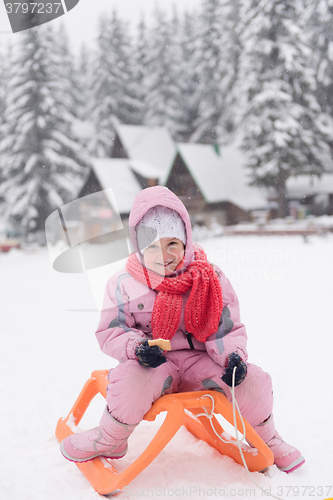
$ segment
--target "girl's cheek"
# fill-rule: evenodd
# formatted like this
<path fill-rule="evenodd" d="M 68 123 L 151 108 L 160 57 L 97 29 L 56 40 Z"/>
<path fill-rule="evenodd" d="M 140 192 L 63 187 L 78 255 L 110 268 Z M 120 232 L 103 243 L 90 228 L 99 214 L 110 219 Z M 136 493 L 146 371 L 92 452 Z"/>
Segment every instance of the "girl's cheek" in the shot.
<path fill-rule="evenodd" d="M 177 253 L 177 258 L 180 260 L 182 260 L 185 254 L 185 250 L 184 249 L 180 249 Z"/>
<path fill-rule="evenodd" d="M 181 251 L 174 248 L 170 248 L 169 250 L 169 254 L 174 258 L 178 258 L 181 252 Z"/>

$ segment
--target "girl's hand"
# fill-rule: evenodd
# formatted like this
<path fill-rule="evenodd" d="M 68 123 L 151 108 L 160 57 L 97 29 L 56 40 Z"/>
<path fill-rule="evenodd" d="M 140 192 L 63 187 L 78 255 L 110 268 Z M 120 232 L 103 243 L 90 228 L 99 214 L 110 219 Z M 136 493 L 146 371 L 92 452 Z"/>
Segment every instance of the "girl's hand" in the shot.
<path fill-rule="evenodd" d="M 165 356 L 163 356 L 164 351 L 157 346 L 149 346 L 147 339 L 143 339 L 140 343 L 135 349 L 135 354 L 139 364 L 143 366 L 155 368 L 162 364 L 166 362 L 167 360 Z"/>
<path fill-rule="evenodd" d="M 240 356 L 235 352 L 233 352 L 228 356 L 225 368 L 225 374 L 221 378 L 227 385 L 231 387 L 232 383 L 233 373 L 234 367 L 236 367 L 235 380 L 235 386 L 239 385 L 245 378 L 247 373 L 247 366 Z"/>

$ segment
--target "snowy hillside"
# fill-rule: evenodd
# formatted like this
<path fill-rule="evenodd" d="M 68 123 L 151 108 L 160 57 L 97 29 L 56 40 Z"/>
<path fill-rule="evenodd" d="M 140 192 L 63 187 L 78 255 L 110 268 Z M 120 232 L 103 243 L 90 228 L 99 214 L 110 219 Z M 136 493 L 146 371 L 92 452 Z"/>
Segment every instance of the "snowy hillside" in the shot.
<path fill-rule="evenodd" d="M 1 276 L 0 355 L 1 385 L 1 425 L 0 486 L 1 498 L 7 500 L 96 500 L 101 497 L 94 491 L 76 466 L 62 458 L 54 432 L 58 418 L 67 414 L 83 385 L 93 370 L 111 367 L 116 362 L 100 352 L 94 333 L 99 319 L 86 276 L 60 274 L 52 270 L 47 250 L 41 249 L 30 253 L 16 250 L 0 255 Z M 333 271 L 332 260 L 333 236 L 311 237 L 306 244 L 301 237 L 233 237 L 223 237 L 201 241 L 211 260 L 219 264 L 230 278 L 240 299 L 242 318 L 247 327 L 249 339 L 249 359 L 271 373 L 275 395 L 275 417 L 278 429 L 282 436 L 300 449 L 306 459 L 306 465 L 288 476 L 273 466 L 267 474 L 251 473 L 252 477 L 267 491 L 281 498 L 324 499 L 333 496 L 333 435 L 331 426 L 333 410 L 332 383 L 332 327 Z M 159 456 L 118 498 L 167 498 L 172 497 L 198 499 L 210 497 L 251 499 L 265 496 L 250 480 L 243 467 L 222 456 L 182 428 Z M 130 439 L 130 452 L 115 465 L 121 470 L 133 460 L 156 431 L 158 423 L 142 422 Z M 100 396 L 94 403 L 80 424 L 82 429 L 97 425 L 105 402 Z"/>

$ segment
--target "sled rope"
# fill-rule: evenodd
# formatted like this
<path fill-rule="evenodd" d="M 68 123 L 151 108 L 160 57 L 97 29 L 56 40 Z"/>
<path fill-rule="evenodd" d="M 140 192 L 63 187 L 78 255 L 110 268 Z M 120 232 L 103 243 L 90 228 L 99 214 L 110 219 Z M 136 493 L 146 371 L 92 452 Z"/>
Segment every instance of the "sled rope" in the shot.
<path fill-rule="evenodd" d="M 223 442 L 227 444 L 231 441 L 223 439 L 218 433 L 215 428 L 213 424 L 214 411 L 215 407 L 215 403 L 214 399 L 209 393 L 201 397 L 203 398 L 207 397 L 211 399 L 212 403 L 212 409 L 210 414 L 204 407 L 204 409 L 205 413 L 197 414 L 196 413 L 196 417 L 200 417 L 203 416 L 208 418 L 213 431 L 218 438 Z M 237 408 L 238 411 L 242 422 L 243 430 L 243 438 L 238 442 L 241 442 L 245 440 L 246 432 L 245 425 L 236 400 L 235 400 Z M 235 422 L 235 414 L 234 416 L 234 424 Z"/>
<path fill-rule="evenodd" d="M 235 395 L 235 375 L 237 367 L 235 366 L 233 370 L 232 377 L 232 383 L 231 392 L 232 396 L 233 416 L 236 439 L 237 445 L 246 471 L 249 477 L 254 484 L 263 492 L 267 495 L 271 497 L 280 500 L 284 500 L 281 498 L 269 493 L 260 486 L 253 478 L 249 470 L 242 450 L 241 443 L 245 441 L 246 433 L 244 421 L 239 408 Z M 196 417 L 200 417 L 203 416 L 208 418 L 210 422 L 212 429 L 216 435 L 221 441 L 225 443 L 229 443 L 231 441 L 224 440 L 218 433 L 214 427 L 213 420 L 214 409 L 215 405 L 214 399 L 211 395 L 207 394 L 201 397 L 203 398 L 207 397 L 211 399 L 212 403 L 212 409 L 210 414 L 204 407 L 205 413 L 197 414 L 196 413 Z M 239 438 L 236 419 L 236 408 L 239 415 L 242 423 L 243 429 L 243 438 L 241 439 Z"/>

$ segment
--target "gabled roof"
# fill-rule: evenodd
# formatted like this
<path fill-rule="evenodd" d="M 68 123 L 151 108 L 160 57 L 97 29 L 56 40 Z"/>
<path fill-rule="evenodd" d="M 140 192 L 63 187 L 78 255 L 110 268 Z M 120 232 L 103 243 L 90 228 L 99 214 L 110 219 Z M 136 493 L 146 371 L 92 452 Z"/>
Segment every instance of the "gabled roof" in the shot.
<path fill-rule="evenodd" d="M 246 166 L 247 160 L 246 153 L 240 149 L 240 139 L 236 139 L 233 143 L 227 146 L 222 146 L 220 151 L 223 176 L 225 180 L 226 196 L 233 203 L 246 210 L 265 208 L 267 207 L 267 193 L 265 189 L 249 185 L 250 180 L 248 168 Z"/>
<path fill-rule="evenodd" d="M 230 202 L 246 210 L 267 207 L 267 201 L 264 192 L 258 188 L 247 185 L 248 180 L 245 166 L 246 158 L 236 144 L 229 146 L 223 147 L 219 156 L 212 145 L 185 143 L 177 145 L 177 149 L 204 197 L 207 203 Z M 170 168 L 163 181 L 165 183 L 171 171 Z"/>
<path fill-rule="evenodd" d="M 112 189 L 116 200 L 118 209 L 121 214 L 126 214 L 130 212 L 135 197 L 142 189 L 131 168 L 131 160 L 127 159 L 94 158 L 93 158 L 91 160 L 95 174 L 103 190 L 104 189 Z"/>
<path fill-rule="evenodd" d="M 303 198 L 304 196 L 308 196 L 316 194 L 324 194 L 333 193 L 333 173 L 323 174 L 319 179 L 317 176 L 305 175 L 301 175 L 297 176 L 289 177 L 286 183 L 288 196 L 298 198 Z"/>
<path fill-rule="evenodd" d="M 160 170 L 154 166 L 144 161 L 137 160 L 133 159 L 130 159 L 129 162 L 131 169 L 142 176 L 147 179 L 160 179 Z"/>
<path fill-rule="evenodd" d="M 146 163 L 155 168 L 158 173 L 159 180 L 163 177 L 170 167 L 174 159 L 176 152 L 176 146 L 167 128 L 163 127 L 152 127 L 133 125 L 126 125 L 115 123 L 115 129 L 126 151 L 129 158 L 137 161 Z"/>

